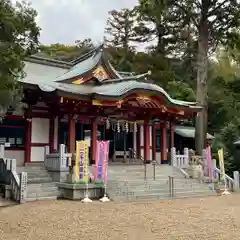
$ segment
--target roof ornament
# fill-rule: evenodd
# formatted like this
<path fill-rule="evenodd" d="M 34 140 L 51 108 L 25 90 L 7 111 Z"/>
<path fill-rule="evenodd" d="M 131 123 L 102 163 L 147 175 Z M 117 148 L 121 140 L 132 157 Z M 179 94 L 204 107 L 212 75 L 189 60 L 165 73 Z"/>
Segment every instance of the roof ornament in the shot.
<path fill-rule="evenodd" d="M 137 132 L 137 124 L 138 123 L 134 122 L 134 132 Z"/>

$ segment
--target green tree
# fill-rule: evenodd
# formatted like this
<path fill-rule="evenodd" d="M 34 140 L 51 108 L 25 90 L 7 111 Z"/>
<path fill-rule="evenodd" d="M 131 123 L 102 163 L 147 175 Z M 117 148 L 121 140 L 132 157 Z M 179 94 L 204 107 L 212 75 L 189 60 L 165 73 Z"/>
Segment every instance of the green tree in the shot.
<path fill-rule="evenodd" d="M 179 23 L 180 19 L 177 12 L 171 2 L 172 1 L 158 0 L 139 0 L 139 5 L 136 9 L 138 13 L 138 21 L 136 24 L 135 30 L 138 37 L 136 40 L 142 42 L 151 42 L 154 40 L 156 41 L 156 45 L 152 49 L 159 54 L 165 57 L 170 54 L 173 55 L 177 54 L 176 50 L 175 45 L 181 39 L 180 34 L 181 32 L 179 28 Z"/>
<path fill-rule="evenodd" d="M 135 39 L 134 25 L 136 20 L 136 16 L 135 9 L 128 9 L 124 8 L 119 11 L 115 10 L 113 10 L 109 12 L 109 16 L 107 21 L 107 25 L 105 31 L 105 40 L 108 45 L 113 46 L 117 48 L 121 48 L 125 50 L 126 51 L 132 50 L 133 48 L 132 43 Z"/>
<path fill-rule="evenodd" d="M 224 45 L 229 44 L 233 45 L 237 38 L 235 31 L 240 25 L 240 2 L 236 0 L 225 0 L 221 1 L 217 0 L 212 1 L 206 0 L 197 1 L 193 0 L 185 0 L 181 1 L 172 1 L 179 13 L 182 19 L 187 19 L 188 23 L 196 29 L 198 46 L 197 55 L 197 92 L 196 96 L 197 102 L 203 106 L 203 110 L 199 117 L 196 120 L 196 149 L 199 154 L 205 146 L 208 118 L 207 114 L 208 110 L 208 59 L 210 51 L 215 49 L 220 44 Z"/>
<path fill-rule="evenodd" d="M 210 131 L 216 133 L 216 138 L 213 143 L 213 152 L 216 158 L 218 158 L 216 154 L 218 148 L 223 147 L 224 149 L 224 154 L 226 165 L 226 172 L 231 173 L 235 170 L 240 170 L 240 165 L 236 162 L 235 162 L 233 157 L 235 150 L 234 141 L 238 140 L 240 135 L 240 130 L 239 126 L 240 120 L 240 76 L 239 65 L 240 61 L 238 59 L 239 53 L 239 49 L 228 49 L 221 48 L 217 53 L 216 60 L 209 61 L 209 65 L 211 65 L 208 82 L 209 95 L 208 102 L 208 113 L 209 127 Z"/>
<path fill-rule="evenodd" d="M 109 12 L 109 16 L 107 21 L 107 25 L 105 29 L 105 42 L 107 46 L 110 56 L 110 60 L 116 68 L 120 71 L 131 72 L 132 70 L 132 65 L 134 61 L 134 55 L 135 53 L 133 43 L 134 38 L 135 40 L 134 24 L 136 20 L 135 9 L 128 9 L 124 8 L 119 11 L 113 10 Z"/>
<path fill-rule="evenodd" d="M 197 78 L 197 92 L 196 96 L 197 102 L 203 106 L 203 111 L 196 120 L 196 149 L 199 154 L 205 146 L 208 116 L 207 117 L 208 105 L 208 86 L 207 82 L 208 78 L 208 59 L 210 51 L 215 49 L 220 44 L 224 45 L 229 44 L 234 45 L 238 39 L 238 36 L 235 31 L 239 27 L 240 13 L 240 2 L 236 0 L 216 0 L 212 1 L 208 0 L 199 0 L 201 1 L 191 0 L 176 1 L 174 0 L 169 1 L 163 0 L 139 0 L 141 10 L 146 15 L 145 19 L 150 19 L 155 25 L 153 26 L 163 26 L 159 29 L 168 29 L 166 26 L 169 26 L 177 32 L 176 36 L 188 35 L 188 29 L 191 29 L 194 38 L 192 42 L 197 42 L 196 72 Z M 157 34 L 158 44 L 160 48 L 164 46 L 164 41 L 160 41 L 165 31 L 161 30 L 160 33 L 161 38 Z M 155 36 L 158 28 L 155 28 Z M 178 30 L 180 26 L 183 31 Z M 169 21 L 167 16 L 171 16 Z"/>
<path fill-rule="evenodd" d="M 39 55 L 63 61 L 68 61 L 68 62 L 72 61 L 81 55 L 86 53 L 95 47 L 91 39 L 85 39 L 83 40 L 77 40 L 74 45 L 67 45 L 58 43 L 54 44 L 46 45 L 41 45 L 40 48 L 40 52 L 37 54 Z"/>
<path fill-rule="evenodd" d="M 1 65 L 0 70 L 0 115 L 2 118 L 5 114 L 8 108 L 19 101 L 21 97 L 21 90 L 17 80 L 21 79 L 24 75 L 23 69 L 24 65 L 23 60 L 28 56 L 36 52 L 39 44 L 38 39 L 40 30 L 35 21 L 37 13 L 30 5 L 24 2 L 14 4 L 9 0 L 0 0 L 0 52 Z"/>

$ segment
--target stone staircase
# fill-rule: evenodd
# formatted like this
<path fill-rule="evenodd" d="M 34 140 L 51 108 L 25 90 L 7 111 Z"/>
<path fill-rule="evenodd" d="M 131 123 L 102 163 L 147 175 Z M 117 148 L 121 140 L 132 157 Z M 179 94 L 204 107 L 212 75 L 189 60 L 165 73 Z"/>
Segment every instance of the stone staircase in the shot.
<path fill-rule="evenodd" d="M 153 166 L 149 164 L 146 166 L 147 172 L 147 181 L 144 180 L 144 165 L 131 165 L 125 166 L 121 165 L 117 166 L 109 166 L 108 177 L 108 194 L 110 198 L 114 201 L 138 200 L 151 199 L 163 199 L 176 198 L 199 197 L 203 196 L 216 195 L 216 193 L 212 185 L 204 183 L 200 183 L 200 180 L 190 179 L 186 179 L 181 172 L 177 169 L 171 166 L 167 165 L 157 165 L 155 169 L 155 175 L 157 179 L 153 180 Z M 171 191 L 169 180 L 169 176 L 173 177 L 173 191 Z"/>
<path fill-rule="evenodd" d="M 23 172 L 27 172 L 28 176 L 27 191 L 27 201 L 31 201 L 52 199 L 56 199 L 59 195 L 58 188 L 54 182 L 45 168 L 43 164 L 30 164 L 26 166 L 17 167 L 17 171 L 18 173 Z"/>

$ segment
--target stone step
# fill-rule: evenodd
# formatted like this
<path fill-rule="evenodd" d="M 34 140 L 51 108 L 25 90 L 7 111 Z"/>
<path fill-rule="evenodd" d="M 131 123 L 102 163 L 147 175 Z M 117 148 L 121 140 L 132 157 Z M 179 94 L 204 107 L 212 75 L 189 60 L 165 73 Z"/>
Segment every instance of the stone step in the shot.
<path fill-rule="evenodd" d="M 169 188 L 165 188 L 159 189 L 160 188 L 146 189 L 133 189 L 127 188 L 129 189 L 109 189 L 108 192 L 114 195 L 121 195 L 121 194 L 125 195 L 129 193 L 130 194 L 145 194 L 147 195 L 153 193 L 169 193 Z M 207 191 L 214 191 L 214 192 L 216 191 L 209 188 L 197 187 L 195 188 L 178 188 L 174 189 L 174 193 L 185 192 L 190 192 Z"/>
<path fill-rule="evenodd" d="M 126 186 L 126 187 L 115 188 L 110 186 L 111 187 L 108 187 L 109 190 L 118 192 L 123 191 L 125 192 L 128 191 L 134 192 L 141 191 L 149 192 L 154 191 L 160 191 L 158 192 L 165 191 L 169 191 L 169 186 L 164 186 L 160 187 L 156 186 L 148 187 L 130 187 Z M 186 187 L 176 186 L 174 189 L 174 191 L 182 191 L 191 190 L 193 191 L 201 189 L 206 190 L 211 190 L 213 189 L 209 186 L 201 185 L 196 185 L 194 186 L 184 186 Z"/>
<path fill-rule="evenodd" d="M 160 188 L 165 186 L 169 186 L 169 182 L 168 180 L 165 180 L 161 181 L 147 181 L 149 182 L 141 181 L 110 181 L 108 182 L 108 186 L 117 187 L 123 187 L 127 186 L 136 187 L 147 187 L 149 188 L 153 186 L 157 186 Z M 210 184 L 201 183 L 197 182 L 185 181 L 178 181 L 173 183 L 173 187 L 179 186 L 186 187 L 190 187 L 198 185 L 203 186 L 210 186 Z"/>
<path fill-rule="evenodd" d="M 31 198 L 44 197 L 53 196 L 57 196 L 59 195 L 59 191 L 56 189 L 53 191 L 46 191 L 46 190 L 38 192 L 27 192 L 27 197 Z"/>
<path fill-rule="evenodd" d="M 29 185 L 27 186 L 33 188 L 40 187 L 45 188 L 54 186 L 57 187 L 56 183 L 52 181 L 50 182 L 36 183 L 27 184 Z"/>
<path fill-rule="evenodd" d="M 54 200 L 58 199 L 58 196 L 45 196 L 43 197 L 27 197 L 26 201 L 29 202 L 35 201 L 50 200 Z"/>
<path fill-rule="evenodd" d="M 156 194 L 156 193 L 144 195 L 140 195 L 134 196 L 135 195 L 121 196 L 113 196 L 111 199 L 114 201 L 126 201 L 133 200 L 131 201 L 142 200 L 152 200 L 171 199 L 183 198 L 196 197 L 212 196 L 216 196 L 218 195 L 214 192 L 210 191 L 199 191 L 197 192 L 179 192 L 173 196 L 173 197 L 169 195 L 169 193 Z"/>
<path fill-rule="evenodd" d="M 52 182 L 52 181 L 51 177 L 34 177 L 36 178 L 31 178 L 29 179 L 28 177 L 28 183 L 45 183 Z"/>
<path fill-rule="evenodd" d="M 21 174 L 19 173 L 23 172 L 27 172 L 29 174 L 44 174 L 49 173 L 45 170 L 31 170 L 25 169 L 21 171 L 17 170 L 17 173 Z"/>
<path fill-rule="evenodd" d="M 28 179 L 30 178 L 34 178 L 37 177 L 39 178 L 44 177 L 42 178 L 47 177 L 51 176 L 47 173 L 37 174 L 39 173 L 35 174 L 29 174 L 28 172 L 27 177 L 28 175 Z"/>
<path fill-rule="evenodd" d="M 59 189 L 55 186 L 41 187 L 42 186 L 34 187 L 30 187 L 31 184 L 29 184 L 27 188 L 27 192 L 29 193 L 32 192 L 30 193 L 35 192 L 40 192 L 47 191 L 49 192 L 58 190 Z"/>
<path fill-rule="evenodd" d="M 29 167 L 23 166 L 19 167 L 18 165 L 17 170 L 18 171 L 39 171 L 37 170 L 42 171 L 46 171 L 46 168 L 43 166 L 27 166 Z"/>

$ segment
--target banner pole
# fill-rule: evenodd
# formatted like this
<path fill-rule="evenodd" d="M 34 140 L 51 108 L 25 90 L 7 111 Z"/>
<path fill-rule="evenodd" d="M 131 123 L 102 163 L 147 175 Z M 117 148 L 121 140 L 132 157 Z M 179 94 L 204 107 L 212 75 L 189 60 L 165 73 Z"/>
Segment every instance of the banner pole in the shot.
<path fill-rule="evenodd" d="M 109 202 L 110 200 L 107 196 L 107 184 L 104 184 L 104 196 L 99 200 L 102 202 Z"/>
<path fill-rule="evenodd" d="M 105 144 L 106 144 L 105 147 L 106 145 L 105 151 L 104 164 L 103 162 L 104 166 L 104 170 L 105 168 L 104 175 L 104 196 L 99 200 L 102 202 L 109 202 L 110 200 L 107 196 L 107 177 L 108 173 L 107 175 L 108 169 L 108 161 L 109 145 L 109 141 L 106 141 Z"/>
<path fill-rule="evenodd" d="M 230 195 L 230 194 L 227 188 L 227 183 L 225 169 L 224 163 L 224 159 L 223 148 L 222 148 L 218 150 L 219 163 L 220 167 L 220 181 L 223 176 L 224 184 L 224 190 L 221 195 Z"/>
<path fill-rule="evenodd" d="M 85 190 L 85 196 L 83 200 L 82 198 L 82 202 L 85 203 L 91 203 L 92 201 L 89 197 L 88 185 L 88 181 L 87 180 L 85 187 L 86 187 Z"/>
<path fill-rule="evenodd" d="M 85 152 L 84 161 L 85 159 L 83 166 L 83 173 L 85 180 L 85 195 L 83 200 L 82 198 L 82 202 L 85 203 L 91 203 L 92 201 L 89 197 L 89 188 L 88 184 L 89 180 L 89 167 L 88 150 L 88 145 L 85 141 L 85 149 L 84 154 Z"/>
<path fill-rule="evenodd" d="M 225 175 L 224 182 L 224 192 L 223 190 L 222 195 L 230 195 L 230 194 L 227 188 L 226 177 Z"/>

